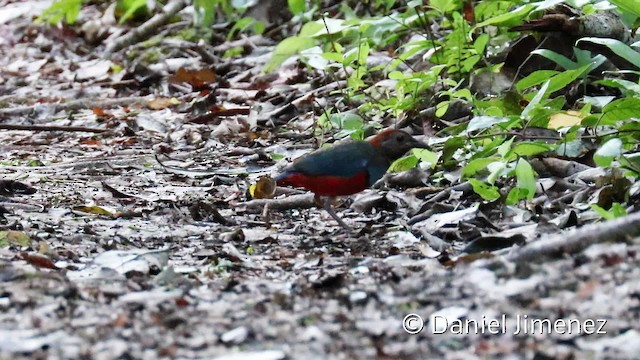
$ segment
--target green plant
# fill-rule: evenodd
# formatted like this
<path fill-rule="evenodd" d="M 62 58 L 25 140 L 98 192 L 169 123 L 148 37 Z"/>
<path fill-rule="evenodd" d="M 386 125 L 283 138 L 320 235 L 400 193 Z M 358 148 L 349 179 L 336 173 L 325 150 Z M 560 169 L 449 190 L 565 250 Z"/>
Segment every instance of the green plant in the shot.
<path fill-rule="evenodd" d="M 67 24 L 74 24 L 77 19 L 84 1 L 85 0 L 56 0 L 37 18 L 36 22 L 45 22 L 52 25 L 56 25 L 63 20 Z"/>

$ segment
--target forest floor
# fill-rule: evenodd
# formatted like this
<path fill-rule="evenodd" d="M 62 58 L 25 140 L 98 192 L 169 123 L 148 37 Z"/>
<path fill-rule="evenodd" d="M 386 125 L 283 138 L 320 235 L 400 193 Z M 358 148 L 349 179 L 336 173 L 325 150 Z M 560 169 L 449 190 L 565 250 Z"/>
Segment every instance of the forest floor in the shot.
<path fill-rule="evenodd" d="M 277 42 L 259 35 L 211 45 L 166 39 L 154 45 L 162 57 L 150 64 L 140 59 L 150 50 L 138 42 L 107 57 L 86 32 L 34 24 L 31 16 L 47 2 L 33 1 L 2 6 L 0 16 L 0 162 L 2 204 L 5 220 L 0 238 L 0 358 L 114 358 L 319 359 L 461 359 L 484 358 L 538 359 L 637 358 L 640 350 L 640 243 L 636 237 L 618 235 L 605 243 L 597 229 L 626 230 L 629 222 L 595 225 L 599 218 L 583 204 L 598 196 L 594 178 L 610 176 L 598 168 L 582 165 L 569 175 L 540 174 L 547 189 L 572 183 L 571 189 L 541 194 L 532 201 L 509 207 L 480 200 L 467 183 L 431 184 L 424 168 L 415 169 L 407 181 L 392 175 L 376 187 L 342 201 L 337 211 L 356 231 L 346 232 L 304 192 L 287 194 L 284 198 L 297 199 L 298 205 L 278 212 L 276 204 L 267 212 L 247 195 L 250 185 L 318 146 L 314 124 L 319 112 L 315 104 L 331 104 L 341 84 L 290 59 L 272 76 L 261 73 Z M 219 55 L 232 48 L 243 48 L 242 56 L 225 58 Z M 573 245 L 555 246 L 556 233 Z M 594 238 L 570 229 L 586 227 Z M 538 253 L 527 246 L 544 244 Z M 280 197 L 271 201 L 285 208 Z"/>

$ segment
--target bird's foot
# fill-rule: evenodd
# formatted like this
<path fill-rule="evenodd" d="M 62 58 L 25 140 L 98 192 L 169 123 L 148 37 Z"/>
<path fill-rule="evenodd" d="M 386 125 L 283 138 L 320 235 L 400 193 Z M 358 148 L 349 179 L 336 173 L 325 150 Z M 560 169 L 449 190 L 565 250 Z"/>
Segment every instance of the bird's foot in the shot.
<path fill-rule="evenodd" d="M 331 197 L 326 197 L 323 203 L 323 207 L 329 214 L 333 218 L 337 221 L 339 225 L 343 227 L 347 231 L 351 232 L 354 230 L 349 226 L 339 217 L 335 211 L 335 210 L 332 205 L 333 198 Z M 316 201 L 319 202 L 320 198 L 316 196 Z"/>

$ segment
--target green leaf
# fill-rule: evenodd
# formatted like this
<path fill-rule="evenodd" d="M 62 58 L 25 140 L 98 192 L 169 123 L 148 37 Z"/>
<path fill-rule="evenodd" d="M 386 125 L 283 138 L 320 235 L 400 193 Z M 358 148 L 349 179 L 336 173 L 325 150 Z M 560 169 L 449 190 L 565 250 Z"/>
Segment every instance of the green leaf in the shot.
<path fill-rule="evenodd" d="M 603 219 L 607 220 L 611 220 L 614 218 L 613 214 L 609 213 L 608 211 L 596 204 L 592 204 L 591 207 L 591 209 L 598 213 Z"/>
<path fill-rule="evenodd" d="M 514 23 L 519 22 L 536 7 L 532 4 L 527 4 L 519 7 L 507 13 L 492 17 L 478 24 L 471 29 L 470 33 L 474 33 L 474 29 L 490 25 L 509 23 Z"/>
<path fill-rule="evenodd" d="M 635 117 L 640 117 L 640 98 L 629 97 L 616 100 L 606 105 L 602 110 L 603 114 L 601 122 L 608 124 L 616 121 L 629 119 Z"/>
<path fill-rule="evenodd" d="M 358 65 L 362 66 L 366 66 L 366 61 L 370 51 L 370 46 L 368 42 L 366 41 L 361 41 L 359 46 L 358 49 Z"/>
<path fill-rule="evenodd" d="M 567 70 L 551 78 L 548 92 L 551 93 L 562 89 L 575 80 L 579 77 L 583 75 L 590 66 L 590 64 L 588 64 L 572 70 Z"/>
<path fill-rule="evenodd" d="M 528 114 L 533 110 L 537 108 L 540 103 L 546 96 L 547 90 L 549 86 L 550 82 L 548 79 L 543 85 L 539 91 L 529 103 L 525 108 L 520 115 L 522 119 L 529 119 Z"/>
<path fill-rule="evenodd" d="M 447 0 L 433 0 L 429 1 L 429 6 L 430 6 L 442 14 L 448 13 L 454 10 L 456 10 L 456 3 L 455 1 Z"/>
<path fill-rule="evenodd" d="M 492 201 L 500 198 L 500 193 L 498 188 L 494 186 L 488 184 L 482 181 L 473 178 L 468 180 L 472 186 L 475 193 L 481 196 L 483 199 Z"/>
<path fill-rule="evenodd" d="M 520 158 L 517 163 L 515 171 L 518 188 L 526 190 L 528 200 L 533 199 L 536 191 L 536 183 L 535 174 L 529 162 L 522 158 Z"/>
<path fill-rule="evenodd" d="M 307 22 L 301 29 L 299 35 L 301 37 L 311 37 L 316 33 L 324 28 L 324 25 L 320 22 Z M 340 51 L 340 49 L 337 50 Z"/>
<path fill-rule="evenodd" d="M 477 116 L 472 118 L 467 126 L 466 132 L 468 133 L 474 131 L 483 129 L 488 128 L 496 124 L 506 122 L 510 119 L 505 117 L 485 116 Z"/>
<path fill-rule="evenodd" d="M 467 163 L 462 170 L 461 178 L 466 178 L 475 175 L 479 171 L 485 169 L 489 164 L 501 160 L 497 157 L 492 157 L 490 158 L 481 158 L 472 160 Z"/>
<path fill-rule="evenodd" d="M 490 173 L 487 178 L 487 182 L 491 184 L 494 184 L 497 179 L 501 176 L 505 174 L 505 169 L 507 169 L 507 163 L 504 161 L 498 161 L 488 164 L 487 168 L 490 172 Z"/>
<path fill-rule="evenodd" d="M 442 154 L 442 158 L 444 162 L 451 160 L 453 156 L 457 150 L 463 148 L 465 144 L 465 139 L 458 137 L 454 137 L 446 140 L 443 147 Z"/>
<path fill-rule="evenodd" d="M 301 37 L 298 36 L 285 39 L 278 44 L 273 52 L 270 60 L 265 65 L 262 72 L 270 73 L 277 69 L 282 63 L 290 57 L 297 54 L 301 51 L 315 46 L 315 39 L 308 37 Z"/>
<path fill-rule="evenodd" d="M 627 215 L 627 211 L 620 203 L 614 202 L 609 210 L 605 210 L 605 209 L 596 204 L 591 205 L 592 210 L 596 212 L 603 218 L 606 220 L 611 220 L 617 218 L 622 217 Z"/>
<path fill-rule="evenodd" d="M 197 26 L 206 27 L 212 25 L 215 20 L 216 9 L 216 5 L 214 1 L 206 0 L 195 0 L 193 4 L 194 6 L 194 22 Z"/>
<path fill-rule="evenodd" d="M 487 34 L 482 34 L 475 40 L 473 45 L 475 50 L 477 54 L 483 54 L 490 39 L 489 35 Z"/>
<path fill-rule="evenodd" d="M 565 69 L 569 70 L 570 69 L 574 69 L 578 67 L 578 64 L 570 59 L 563 55 L 547 49 L 538 49 L 531 52 L 531 54 L 536 54 L 544 57 L 554 62 L 559 65 Z"/>
<path fill-rule="evenodd" d="M 602 167 L 606 167 L 610 165 L 615 157 L 623 153 L 622 143 L 621 139 L 617 138 L 612 138 L 605 143 L 595 152 L 594 157 L 594 161 L 598 166 Z"/>
<path fill-rule="evenodd" d="M 518 201 L 527 197 L 528 191 L 528 190 L 517 187 L 513 187 L 509 192 L 506 198 L 505 203 L 508 205 L 515 205 Z"/>
<path fill-rule="evenodd" d="M 508 153 L 512 146 L 515 137 L 511 137 L 510 139 L 502 143 L 497 149 L 497 153 L 504 158 Z"/>
<path fill-rule="evenodd" d="M 539 70 L 530 74 L 524 78 L 518 81 L 516 85 L 516 89 L 520 92 L 526 89 L 536 85 L 541 84 L 548 80 L 553 76 L 559 73 L 558 71 L 550 70 Z"/>
<path fill-rule="evenodd" d="M 636 51 L 632 48 L 626 44 L 618 40 L 607 38 L 586 37 L 578 40 L 577 43 L 582 42 L 589 42 L 600 45 L 603 45 L 607 47 L 616 54 L 635 66 L 635 67 L 640 69 L 640 53 Z"/>
<path fill-rule="evenodd" d="M 305 0 L 288 0 L 288 5 L 289 9 L 294 15 L 298 15 L 304 12 L 306 5 L 306 4 Z"/>
<path fill-rule="evenodd" d="M 439 118 L 442 118 L 446 113 L 448 109 L 450 102 L 451 101 L 443 101 L 439 103 L 436 106 L 435 116 Z"/>
<path fill-rule="evenodd" d="M 619 161 L 621 165 L 635 172 L 640 174 L 640 153 L 634 153 L 630 154 L 626 154 L 619 157 Z"/>
<path fill-rule="evenodd" d="M 626 209 L 619 203 L 615 202 L 612 204 L 612 208 L 610 210 L 613 214 L 615 218 L 616 218 L 628 215 Z"/>
<path fill-rule="evenodd" d="M 550 71 L 546 70 L 540 70 L 533 73 L 518 82 L 516 88 L 520 91 L 528 88 L 548 79 L 549 83 L 547 93 L 552 93 L 563 88 L 584 74 L 591 64 L 587 64 L 576 69 L 563 71 L 549 78 Z"/>
<path fill-rule="evenodd" d="M 74 24 L 80 12 L 84 0 L 57 0 L 50 5 L 36 20 L 36 22 L 46 22 L 53 25 L 57 24 L 64 18 L 66 24 Z"/>
<path fill-rule="evenodd" d="M 607 79 L 596 81 L 595 83 L 610 87 L 621 89 L 636 95 L 640 94 L 640 86 L 638 83 L 622 79 L 615 79 Z M 612 96 L 602 96 L 598 98 L 615 98 Z"/>
<path fill-rule="evenodd" d="M 527 157 L 532 156 L 550 151 L 556 147 L 554 145 L 538 142 L 520 142 L 513 146 L 511 150 L 504 158 L 513 159 L 517 157 Z"/>
<path fill-rule="evenodd" d="M 128 0 L 118 2 L 124 6 L 125 12 L 119 20 L 119 24 L 123 24 L 129 19 L 134 16 L 137 11 L 141 9 L 145 9 L 147 5 L 147 0 Z"/>
<path fill-rule="evenodd" d="M 434 168 L 438 161 L 439 157 L 438 153 L 436 153 L 427 149 L 413 149 L 413 153 L 420 161 L 424 163 L 429 164 L 429 167 Z"/>
<path fill-rule="evenodd" d="M 636 17 L 640 17 L 640 0 L 607 0 L 611 3 L 617 6 L 619 10 L 623 13 L 633 14 Z"/>
<path fill-rule="evenodd" d="M 415 168 L 418 163 L 419 159 L 414 155 L 408 155 L 397 160 L 392 163 L 388 171 L 391 172 L 399 172 L 404 171 Z"/>

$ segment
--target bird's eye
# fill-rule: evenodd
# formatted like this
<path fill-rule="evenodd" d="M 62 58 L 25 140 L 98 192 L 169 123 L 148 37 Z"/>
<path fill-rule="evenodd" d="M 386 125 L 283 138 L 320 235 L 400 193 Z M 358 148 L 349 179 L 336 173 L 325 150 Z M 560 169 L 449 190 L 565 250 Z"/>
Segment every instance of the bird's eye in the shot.
<path fill-rule="evenodd" d="M 396 137 L 396 141 L 398 142 L 402 142 L 404 141 L 404 137 L 403 135 L 399 135 Z"/>

